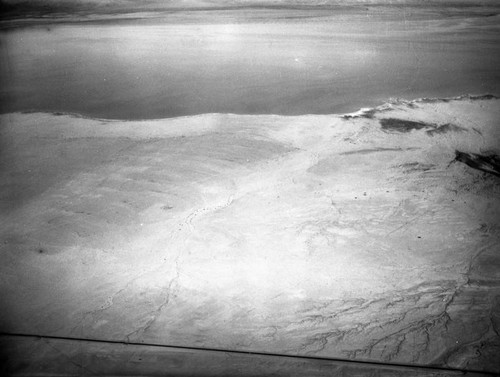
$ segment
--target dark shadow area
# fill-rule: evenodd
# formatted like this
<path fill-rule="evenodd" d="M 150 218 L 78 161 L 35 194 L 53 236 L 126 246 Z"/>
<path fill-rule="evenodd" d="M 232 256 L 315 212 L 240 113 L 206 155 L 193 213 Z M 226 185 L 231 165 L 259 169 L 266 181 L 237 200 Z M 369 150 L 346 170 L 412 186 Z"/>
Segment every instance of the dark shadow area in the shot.
<path fill-rule="evenodd" d="M 413 130 L 418 130 L 428 128 L 435 128 L 434 125 L 422 122 L 411 121 L 407 120 L 392 118 L 388 118 L 386 119 L 381 119 L 380 122 L 382 130 L 388 132 L 399 132 L 403 133 L 409 132 Z"/>
<path fill-rule="evenodd" d="M 472 168 L 500 177 L 500 157 L 494 154 L 484 156 L 479 154 L 461 152 L 455 150 L 456 156 L 454 161 L 458 161 L 463 163 Z"/>
<path fill-rule="evenodd" d="M 426 129 L 426 134 L 430 136 L 434 136 L 440 134 L 444 134 L 450 132 L 462 132 L 467 131 L 466 129 L 452 124 L 448 124 L 438 125 L 429 123 L 393 118 L 389 118 L 385 119 L 380 120 L 381 127 L 384 132 L 394 132 L 407 133 L 413 130 L 417 130 Z"/>

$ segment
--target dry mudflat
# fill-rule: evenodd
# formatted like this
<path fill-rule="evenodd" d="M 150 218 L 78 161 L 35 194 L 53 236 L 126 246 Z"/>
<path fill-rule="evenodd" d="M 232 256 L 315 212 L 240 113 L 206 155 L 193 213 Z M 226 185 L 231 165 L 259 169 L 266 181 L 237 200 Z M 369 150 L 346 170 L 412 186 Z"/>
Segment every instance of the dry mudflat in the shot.
<path fill-rule="evenodd" d="M 65 114 L 15 113 L 1 115 L 0 216 L 0 300 L 0 325 L 3 332 L 274 353 L 426 365 L 499 372 L 500 335 L 500 182 L 494 156 L 500 154 L 499 99 L 471 96 L 446 100 L 397 101 L 349 115 L 275 116 L 216 114 L 148 121 L 115 121 L 88 119 Z M 10 358 L 11 373 L 30 371 L 30 364 Z M 50 352 L 55 361 L 65 347 L 54 345 Z M 131 356 L 117 364 L 140 363 Z M 169 363 L 170 373 L 185 364 Z"/>

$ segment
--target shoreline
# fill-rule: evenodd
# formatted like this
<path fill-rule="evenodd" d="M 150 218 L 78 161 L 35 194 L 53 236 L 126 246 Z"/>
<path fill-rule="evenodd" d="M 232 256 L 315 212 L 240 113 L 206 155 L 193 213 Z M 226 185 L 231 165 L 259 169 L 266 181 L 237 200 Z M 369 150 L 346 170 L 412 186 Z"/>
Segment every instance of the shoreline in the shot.
<path fill-rule="evenodd" d="M 475 101 L 478 100 L 492 100 L 499 99 L 500 95 L 489 93 L 483 94 L 465 94 L 449 97 L 421 97 L 409 100 L 404 98 L 390 98 L 383 103 L 377 106 L 368 108 L 362 107 L 356 111 L 343 113 L 336 113 L 318 114 L 314 113 L 295 115 L 271 114 L 257 114 L 235 113 L 230 112 L 224 113 L 213 112 L 178 116 L 158 118 L 125 119 L 113 118 L 108 118 L 96 117 L 75 112 L 55 111 L 31 110 L 23 110 L 10 112 L 0 113 L 0 118 L 16 114 L 40 114 L 58 116 L 65 116 L 71 118 L 93 120 L 107 122 L 148 122 L 175 119 L 182 119 L 209 116 L 234 116 L 249 117 L 253 116 L 258 117 L 287 117 L 294 118 L 316 116 L 338 116 L 342 117 L 351 116 L 362 116 L 363 113 L 370 112 L 376 112 L 384 109 L 391 105 L 402 104 L 436 103 L 443 102 L 467 100 Z"/>

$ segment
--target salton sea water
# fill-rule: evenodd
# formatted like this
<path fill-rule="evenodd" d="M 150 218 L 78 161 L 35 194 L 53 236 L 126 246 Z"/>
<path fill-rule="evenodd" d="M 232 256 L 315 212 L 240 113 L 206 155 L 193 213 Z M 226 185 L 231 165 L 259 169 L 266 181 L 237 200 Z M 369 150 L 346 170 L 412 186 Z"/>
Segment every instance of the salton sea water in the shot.
<path fill-rule="evenodd" d="M 315 13 L 315 17 L 289 17 L 237 18 L 205 15 L 193 20 L 189 14 L 173 15 L 153 20 L 48 24 L 1 30 L 0 35 L 1 62 L 0 79 L 0 112 L 45 111 L 77 113 L 93 117 L 117 119 L 152 119 L 206 113 L 282 114 L 286 115 L 335 113 L 353 111 L 361 107 L 377 105 L 392 97 L 406 98 L 452 96 L 469 93 L 479 94 L 500 92 L 500 27 L 499 16 L 461 12 L 448 18 L 434 17 L 433 12 L 407 13 L 400 9 L 391 14 L 366 12 L 346 15 L 333 12 Z"/>

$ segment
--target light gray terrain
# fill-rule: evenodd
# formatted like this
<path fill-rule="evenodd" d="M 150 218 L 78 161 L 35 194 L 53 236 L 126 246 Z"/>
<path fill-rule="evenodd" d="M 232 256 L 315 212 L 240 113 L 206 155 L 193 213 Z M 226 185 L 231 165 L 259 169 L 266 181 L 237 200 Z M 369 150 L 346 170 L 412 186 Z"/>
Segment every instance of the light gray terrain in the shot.
<path fill-rule="evenodd" d="M 103 121 L 51 114 L 12 114 L 2 116 L 3 163 L 2 174 L 1 265 L 2 329 L 17 333 L 323 357 L 498 371 L 499 327 L 499 178 L 455 160 L 456 149 L 465 153 L 499 154 L 498 100 L 465 98 L 446 101 L 399 102 L 345 116 L 249 116 L 216 114 L 154 121 Z"/>

